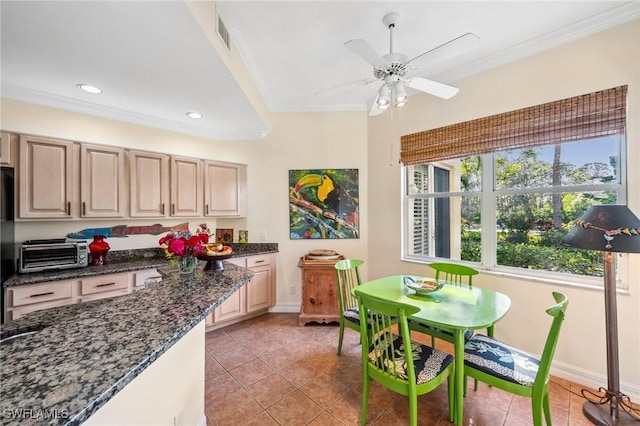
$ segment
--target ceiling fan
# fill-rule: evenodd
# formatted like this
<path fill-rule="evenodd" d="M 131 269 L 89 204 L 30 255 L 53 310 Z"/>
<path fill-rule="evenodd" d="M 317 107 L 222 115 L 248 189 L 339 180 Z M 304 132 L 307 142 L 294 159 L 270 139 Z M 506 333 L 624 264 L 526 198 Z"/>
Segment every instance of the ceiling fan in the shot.
<path fill-rule="evenodd" d="M 379 89 L 375 99 L 369 110 L 369 115 L 376 115 L 381 113 L 392 105 L 399 107 L 407 103 L 406 86 L 448 100 L 458 92 L 458 88 L 417 76 L 409 76 L 410 73 L 417 70 L 422 66 L 454 57 L 479 45 L 479 37 L 472 33 L 466 33 L 439 46 L 409 60 L 407 56 L 393 51 L 393 30 L 399 17 L 398 13 L 392 12 L 383 16 L 383 22 L 390 32 L 390 52 L 382 57 L 365 41 L 361 39 L 348 40 L 344 45 L 372 65 L 374 78 L 359 80 L 360 83 L 369 84 L 380 80 L 383 84 Z"/>

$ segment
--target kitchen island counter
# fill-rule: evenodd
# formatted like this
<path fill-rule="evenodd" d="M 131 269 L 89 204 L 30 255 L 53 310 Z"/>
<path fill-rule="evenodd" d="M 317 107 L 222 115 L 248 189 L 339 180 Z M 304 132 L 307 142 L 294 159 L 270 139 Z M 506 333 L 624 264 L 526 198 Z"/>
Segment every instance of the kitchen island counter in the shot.
<path fill-rule="evenodd" d="M 162 281 L 148 288 L 117 297 L 33 312 L 18 320 L 0 326 L 0 333 L 5 337 L 26 331 L 40 330 L 36 333 L 0 344 L 0 425 L 21 424 L 79 424 L 85 421 L 184 336 L 233 293 L 251 279 L 253 272 L 228 263 L 224 270 L 205 272 L 200 269 L 190 276 L 182 277 L 171 268 L 159 269 L 163 277 Z"/>

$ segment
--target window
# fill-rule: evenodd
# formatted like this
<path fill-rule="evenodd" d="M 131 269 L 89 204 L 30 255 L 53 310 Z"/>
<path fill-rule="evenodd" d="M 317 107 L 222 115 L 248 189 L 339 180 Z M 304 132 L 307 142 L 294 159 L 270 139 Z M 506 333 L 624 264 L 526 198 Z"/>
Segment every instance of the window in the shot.
<path fill-rule="evenodd" d="M 516 142 L 496 143 L 494 138 L 489 146 L 474 144 L 466 146 L 467 155 L 443 155 L 442 150 L 451 150 L 451 144 L 445 145 L 438 141 L 437 154 L 425 155 L 425 144 L 415 142 L 414 135 L 403 141 L 404 169 L 403 226 L 404 230 L 403 257 L 409 260 L 430 261 L 436 258 L 468 262 L 490 269 L 503 269 L 518 273 L 525 269 L 529 275 L 547 275 L 555 273 L 567 273 L 588 276 L 602 276 L 602 256 L 600 252 L 579 251 L 563 247 L 559 244 L 571 221 L 579 218 L 591 204 L 625 204 L 625 153 L 624 121 L 616 115 L 616 123 L 600 133 L 586 130 L 588 126 L 571 126 L 570 130 L 535 131 L 544 138 L 536 137 L 522 144 L 522 137 Z M 447 128 L 435 129 L 439 138 Z M 460 134 L 456 134 L 457 141 L 461 142 Z M 421 154 L 410 159 L 417 151 Z M 568 100 L 562 100 L 564 107 Z"/>

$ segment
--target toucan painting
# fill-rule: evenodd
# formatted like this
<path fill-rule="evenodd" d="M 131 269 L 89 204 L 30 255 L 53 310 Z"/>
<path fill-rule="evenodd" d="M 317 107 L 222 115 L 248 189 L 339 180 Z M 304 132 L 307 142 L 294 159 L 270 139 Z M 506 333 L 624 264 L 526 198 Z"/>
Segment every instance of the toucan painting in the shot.
<path fill-rule="evenodd" d="M 324 239 L 347 238 L 359 238 L 359 214 L 358 169 L 310 169 L 306 170 L 289 170 L 290 239 Z"/>

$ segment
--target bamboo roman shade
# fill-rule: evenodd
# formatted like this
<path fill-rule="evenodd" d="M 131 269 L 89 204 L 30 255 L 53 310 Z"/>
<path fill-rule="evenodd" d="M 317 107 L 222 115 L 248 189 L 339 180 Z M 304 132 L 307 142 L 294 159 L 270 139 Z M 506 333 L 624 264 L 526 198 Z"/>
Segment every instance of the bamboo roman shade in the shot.
<path fill-rule="evenodd" d="M 401 138 L 401 162 L 408 165 L 483 154 L 501 150 L 520 148 L 526 148 L 625 133 L 627 85 L 613 88 L 482 118 L 403 136 Z"/>

